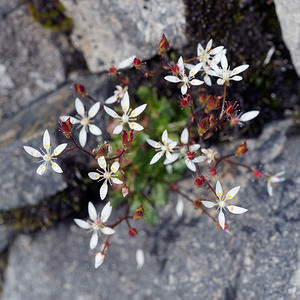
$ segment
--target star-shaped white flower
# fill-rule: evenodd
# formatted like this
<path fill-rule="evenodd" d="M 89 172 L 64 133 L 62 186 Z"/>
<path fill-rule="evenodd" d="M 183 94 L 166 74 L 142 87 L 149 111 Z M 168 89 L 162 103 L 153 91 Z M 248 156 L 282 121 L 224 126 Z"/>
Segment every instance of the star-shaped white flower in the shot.
<path fill-rule="evenodd" d="M 106 205 L 105 205 L 101 212 L 101 215 L 97 214 L 97 212 L 94 205 L 90 202 L 88 204 L 88 211 L 90 220 L 85 221 L 80 219 L 74 219 L 74 222 L 81 228 L 86 229 L 93 232 L 90 242 L 90 249 L 94 249 L 97 246 L 99 234 L 102 233 L 106 235 L 111 235 L 115 233 L 115 230 L 111 228 L 104 225 L 107 221 L 111 214 L 112 208 L 109 201 Z"/>
<path fill-rule="evenodd" d="M 219 153 L 218 152 L 212 149 L 208 148 L 209 149 L 201 149 L 201 150 L 205 157 L 205 162 L 210 163 L 214 161 L 215 160 L 215 156 Z"/>
<path fill-rule="evenodd" d="M 215 192 L 218 198 L 217 203 L 216 203 L 209 201 L 202 201 L 202 203 L 205 207 L 210 208 L 217 206 L 219 211 L 218 220 L 220 225 L 223 230 L 225 229 L 225 216 L 223 210 L 225 211 L 225 207 L 230 213 L 237 214 L 241 214 L 247 212 L 248 210 L 244 208 L 238 206 L 232 205 L 227 205 L 226 201 L 230 200 L 235 197 L 238 192 L 240 188 L 240 186 L 235 187 L 229 191 L 226 195 L 223 195 L 222 187 L 219 181 L 217 181 L 216 188 Z"/>
<path fill-rule="evenodd" d="M 244 123 L 249 121 L 255 118 L 259 115 L 260 111 L 254 110 L 251 111 L 244 113 L 241 114 L 241 115 L 233 117 L 231 121 L 232 121 L 233 125 L 234 124 L 244 125 Z"/>
<path fill-rule="evenodd" d="M 163 134 L 162 135 L 162 143 L 158 142 L 155 141 L 151 139 L 147 139 L 147 143 L 151 146 L 155 148 L 156 151 L 160 151 L 157 153 L 156 153 L 150 162 L 150 165 L 155 163 L 165 154 L 166 154 L 166 158 L 171 161 L 173 160 L 173 155 L 171 154 L 174 150 L 177 144 L 178 143 L 168 138 L 168 135 L 167 130 L 164 130 Z"/>
<path fill-rule="evenodd" d="M 109 172 L 107 169 L 107 164 L 104 156 L 100 156 L 97 161 L 99 166 L 103 171 L 97 169 L 98 172 L 89 172 L 88 175 L 92 180 L 102 181 L 103 179 L 103 183 L 100 189 L 100 197 L 103 201 L 104 200 L 107 194 L 108 190 L 108 182 L 111 186 L 112 183 L 117 184 L 122 184 L 123 182 L 117 178 L 115 177 L 118 175 L 114 174 L 119 170 L 120 165 L 119 162 L 115 161 L 111 166 Z"/>
<path fill-rule="evenodd" d="M 179 73 L 177 78 L 177 76 L 169 75 L 164 77 L 164 79 L 168 81 L 173 83 L 177 83 L 182 82 L 181 91 L 182 95 L 184 95 L 187 93 L 187 89 L 191 86 L 190 85 L 198 86 L 204 83 L 203 82 L 203 81 L 196 79 L 194 79 L 194 77 L 200 70 L 202 66 L 202 62 L 196 65 L 189 71 L 189 75 L 187 77 L 184 70 L 184 65 L 182 57 L 180 57 L 177 64 L 179 68 Z"/>
<path fill-rule="evenodd" d="M 105 100 L 105 103 L 108 104 L 112 104 L 116 102 L 118 102 L 122 100 L 126 93 L 128 93 L 128 88 L 126 85 L 123 89 L 120 85 L 117 85 L 116 88 L 115 92 L 114 90 L 114 95 Z"/>
<path fill-rule="evenodd" d="M 205 158 L 204 156 L 199 156 L 195 157 L 195 152 L 196 152 L 200 149 L 200 145 L 199 144 L 195 144 L 188 146 L 189 135 L 188 130 L 186 127 L 182 132 L 180 137 L 181 145 L 179 145 L 179 152 L 176 152 L 172 154 L 172 160 L 166 159 L 165 158 L 164 164 L 167 165 L 172 163 L 176 161 L 178 158 L 183 157 L 185 161 L 186 165 L 191 171 L 196 172 L 196 163 L 202 162 L 206 159 Z"/>
<path fill-rule="evenodd" d="M 243 79 L 241 76 L 236 75 L 246 70 L 249 66 L 250 65 L 242 65 L 237 67 L 232 70 L 228 67 L 228 62 L 226 57 L 224 54 L 221 59 L 221 68 L 219 68 L 216 64 L 212 64 L 211 67 L 214 70 L 208 71 L 208 74 L 214 76 L 219 77 L 218 81 L 217 79 L 217 84 L 220 85 L 225 85 L 223 84 L 229 85 L 229 80 L 239 81 Z"/>
<path fill-rule="evenodd" d="M 89 130 L 92 134 L 97 136 L 102 134 L 102 132 L 100 128 L 92 123 L 91 119 L 95 117 L 98 112 L 100 108 L 100 102 L 96 102 L 96 103 L 92 105 L 87 114 L 86 115 L 85 109 L 83 104 L 79 98 L 76 98 L 75 103 L 75 107 L 78 114 L 78 119 L 74 117 L 70 116 L 61 116 L 60 118 L 64 123 L 69 117 L 72 124 L 79 124 L 79 127 L 82 127 L 79 134 L 79 141 L 81 146 L 83 147 L 86 145 L 87 137 L 87 131 Z"/>
<path fill-rule="evenodd" d="M 42 163 L 38 168 L 36 171 L 38 175 L 43 175 L 47 169 L 50 165 L 54 171 L 58 173 L 62 173 L 63 172 L 60 166 L 55 162 L 53 161 L 55 160 L 57 155 L 58 155 L 66 148 L 67 144 L 68 143 L 64 143 L 59 145 L 51 152 L 50 137 L 48 130 L 45 130 L 43 137 L 43 146 L 46 152 L 42 151 L 42 153 L 34 148 L 29 146 L 24 146 L 24 150 L 30 155 L 37 158 L 41 158 Z"/>
<path fill-rule="evenodd" d="M 269 196 L 273 196 L 273 188 L 276 184 L 277 183 L 285 181 L 285 178 L 280 178 L 281 176 L 285 174 L 285 172 L 283 171 L 278 173 L 277 173 L 268 177 L 267 182 L 267 188 Z"/>
<path fill-rule="evenodd" d="M 119 120 L 121 125 L 117 125 L 114 129 L 112 134 L 117 134 L 121 133 L 125 124 L 128 124 L 129 128 L 136 131 L 140 131 L 144 129 L 145 128 L 141 125 L 133 121 L 136 121 L 136 117 L 140 115 L 145 109 L 147 106 L 147 104 L 144 104 L 132 110 L 130 107 L 129 94 L 126 92 L 121 103 L 123 114 L 122 116 L 119 116 L 115 111 L 110 108 L 106 106 L 104 106 L 104 111 L 112 117 Z"/>
<path fill-rule="evenodd" d="M 198 43 L 197 50 L 197 57 L 202 64 L 203 62 L 203 65 L 210 65 L 211 61 L 217 54 L 221 53 L 224 48 L 224 46 L 219 46 L 213 49 L 211 49 L 213 41 L 214 40 L 210 39 L 205 48 L 205 50 L 200 43 Z"/>

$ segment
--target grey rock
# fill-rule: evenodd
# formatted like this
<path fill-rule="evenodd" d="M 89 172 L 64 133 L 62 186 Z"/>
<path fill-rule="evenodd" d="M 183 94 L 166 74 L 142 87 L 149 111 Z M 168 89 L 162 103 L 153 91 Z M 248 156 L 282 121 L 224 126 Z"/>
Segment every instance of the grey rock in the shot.
<path fill-rule="evenodd" d="M 0 253 L 8 247 L 9 243 L 13 233 L 12 232 L 9 228 L 4 225 L 0 225 Z"/>
<path fill-rule="evenodd" d="M 45 93 L 53 90 L 63 82 L 65 81 L 65 73 L 63 61 L 59 51 L 51 40 L 51 32 L 44 29 L 30 17 L 25 5 L 20 6 L 20 1 L 2 1 L 0 5 L 0 10 L 4 15 L 0 21 L 0 41 L 1 45 L 0 52 L 0 97 L 1 101 L 0 114 L 0 120 L 11 116 L 30 103 Z"/>
<path fill-rule="evenodd" d="M 300 77 L 300 61 L 299 57 L 300 49 L 300 2 L 296 0 L 274 0 L 277 15 L 280 23 L 283 39 L 286 45 L 290 52 L 293 63 L 298 74 Z"/>
<path fill-rule="evenodd" d="M 220 176 L 225 191 L 240 183 L 241 189 L 234 202 L 250 210 L 245 214 L 226 216 L 230 232 L 224 232 L 218 229 L 210 219 L 193 209 L 190 203 L 186 201 L 183 215 L 180 219 L 175 212 L 175 206 L 178 196 L 170 193 L 170 203 L 160 211 L 161 217 L 160 224 L 151 227 L 138 220 L 134 225 L 140 232 L 135 238 L 128 237 L 126 224 L 122 224 L 112 238 L 106 261 L 99 270 L 94 270 L 94 253 L 88 249 L 89 237 L 85 231 L 70 222 L 62 223 L 45 232 L 40 232 L 33 236 L 21 236 L 17 238 L 10 251 L 3 295 L 4 300 L 35 299 L 125 299 L 159 299 L 220 299 L 224 300 L 261 299 L 267 300 L 290 299 L 299 299 L 300 295 L 299 277 L 300 271 L 300 241 L 299 237 L 300 221 L 299 208 L 300 176 L 298 164 L 300 136 L 287 138 L 285 143 L 266 167 L 276 172 L 285 167 L 287 182 L 278 185 L 272 198 L 267 195 L 266 184 L 251 180 L 243 169 L 233 169 L 233 175 Z M 248 153 L 255 151 L 257 159 L 269 151 L 277 152 L 275 144 L 269 144 L 263 139 L 268 137 L 272 127 L 277 132 L 283 131 L 287 134 L 287 122 L 278 122 L 270 124 Z M 184 179 L 179 185 L 195 199 L 208 196 L 205 189 L 195 189 L 192 179 Z M 135 254 L 137 248 L 142 248 L 145 253 L 145 264 L 141 271 L 136 271 Z M 244 157 L 244 163 L 250 163 L 251 158 Z"/>
<path fill-rule="evenodd" d="M 163 1 L 155 0 L 146 1 L 142 0 L 135 1 L 127 0 L 112 0 L 82 1 L 62 0 L 61 2 L 65 5 L 67 14 L 73 19 L 74 27 L 72 38 L 74 45 L 83 52 L 89 68 L 93 72 L 98 72 L 108 68 L 108 66 L 120 62 L 130 56 L 137 55 L 143 58 L 148 58 L 157 53 L 158 44 L 164 32 L 173 47 L 181 47 L 185 42 L 185 16 L 184 5 L 182 0 Z"/>
<path fill-rule="evenodd" d="M 45 128 L 49 130 L 51 138 L 51 145 L 54 146 L 66 141 L 61 133 L 55 131 L 58 125 L 59 116 L 72 113 L 74 110 L 74 95 L 72 89 L 72 84 L 68 83 L 56 91 L 44 97 L 27 108 L 22 110 L 12 118 L 2 121 L 0 128 L 0 175 L 1 185 L 0 196 L 1 200 L 0 205 L 0 210 L 9 210 L 14 208 L 37 204 L 47 197 L 53 196 L 67 187 L 62 174 L 59 174 L 49 171 L 48 176 L 40 176 L 36 174 L 36 170 L 39 164 L 37 163 L 38 159 L 33 158 L 24 151 L 23 146 L 26 145 L 39 149 L 42 145 L 42 138 Z M 97 97 L 101 95 L 100 100 L 109 96 L 109 89 L 110 85 L 108 77 L 103 76 L 92 76 L 88 77 L 76 77 L 83 82 L 91 93 Z M 96 145 L 90 134 L 89 138 L 93 145 Z M 99 114 L 97 121 L 103 124 Z M 78 132 L 74 130 L 75 137 Z"/>

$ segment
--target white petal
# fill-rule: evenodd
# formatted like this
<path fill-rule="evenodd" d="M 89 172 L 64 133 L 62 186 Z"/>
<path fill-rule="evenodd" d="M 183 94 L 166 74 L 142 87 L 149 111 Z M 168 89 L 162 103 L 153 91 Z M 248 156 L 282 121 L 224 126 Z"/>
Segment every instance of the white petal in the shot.
<path fill-rule="evenodd" d="M 184 207 L 184 203 L 182 198 L 183 197 L 179 195 L 176 207 L 176 212 L 179 217 L 181 217 L 183 214 Z"/>
<path fill-rule="evenodd" d="M 165 159 L 164 164 L 165 165 L 166 165 L 170 164 L 174 162 L 179 158 L 180 154 L 181 153 L 174 153 L 172 154 L 172 158 L 171 160 L 167 159 Z"/>
<path fill-rule="evenodd" d="M 53 153 L 56 157 L 58 155 L 66 148 L 67 144 L 67 143 L 64 143 L 59 145 L 54 149 Z"/>
<path fill-rule="evenodd" d="M 220 225 L 223 230 L 225 229 L 225 216 L 222 210 L 221 209 L 218 216 L 218 220 Z"/>
<path fill-rule="evenodd" d="M 180 55 L 180 59 L 179 57 L 178 62 L 177 64 L 179 68 L 179 71 L 182 76 L 184 75 L 184 66 L 183 59 Z"/>
<path fill-rule="evenodd" d="M 196 167 L 194 163 L 188 158 L 186 158 L 185 161 L 186 165 L 191 171 L 196 172 Z"/>
<path fill-rule="evenodd" d="M 85 111 L 84 106 L 80 99 L 78 98 L 76 98 L 75 103 L 75 107 L 77 112 L 80 116 L 84 117 L 84 115 Z"/>
<path fill-rule="evenodd" d="M 168 133 L 166 129 L 163 131 L 162 138 L 162 142 L 165 143 L 168 141 Z"/>
<path fill-rule="evenodd" d="M 193 67 L 190 71 L 189 74 L 189 78 L 196 75 L 200 70 L 202 67 L 202 63 L 199 63 Z"/>
<path fill-rule="evenodd" d="M 97 160 L 99 167 L 100 167 L 104 170 L 106 171 L 106 167 L 107 167 L 106 161 L 104 156 L 100 156 Z"/>
<path fill-rule="evenodd" d="M 53 170 L 57 173 L 63 173 L 63 171 L 60 166 L 56 163 L 52 161 L 51 160 L 51 165 Z"/>
<path fill-rule="evenodd" d="M 230 212 L 234 214 L 242 214 L 248 211 L 249 210 L 238 206 L 232 205 L 228 205 L 230 206 L 226 206 L 226 207 L 229 211 Z"/>
<path fill-rule="evenodd" d="M 222 79 L 218 79 L 217 82 L 218 85 L 223 85 L 225 82 L 226 81 Z"/>
<path fill-rule="evenodd" d="M 211 86 L 212 84 L 211 80 L 209 75 L 205 75 L 204 78 L 203 78 L 206 85 Z"/>
<path fill-rule="evenodd" d="M 71 124 L 76 124 L 80 123 L 80 120 L 76 119 L 75 117 L 69 116 L 61 116 L 60 119 L 62 122 L 66 122 L 70 117 L 70 120 Z"/>
<path fill-rule="evenodd" d="M 104 200 L 106 196 L 108 191 L 108 187 L 107 180 L 105 180 L 102 185 L 100 189 L 100 196 L 101 200 Z"/>
<path fill-rule="evenodd" d="M 245 64 L 247 65 L 242 65 L 237 67 L 232 70 L 232 75 L 236 75 L 246 70 L 249 66 L 250 65 Z"/>
<path fill-rule="evenodd" d="M 92 221 L 96 221 L 97 219 L 97 212 L 95 207 L 92 202 L 89 202 L 88 205 L 88 209 L 89 217 Z"/>
<path fill-rule="evenodd" d="M 91 225 L 87 222 L 83 220 L 79 219 L 74 219 L 74 222 L 81 228 L 86 229 L 90 229 L 91 227 Z"/>
<path fill-rule="evenodd" d="M 105 257 L 102 252 L 100 252 L 96 254 L 95 259 L 95 266 L 96 270 L 98 268 L 103 264 Z"/>
<path fill-rule="evenodd" d="M 184 83 L 181 87 L 181 91 L 182 95 L 185 95 L 187 91 L 187 85 L 185 84 Z"/>
<path fill-rule="evenodd" d="M 107 235 L 111 235 L 115 233 L 115 230 L 109 227 L 104 227 L 100 229 L 103 234 Z"/>
<path fill-rule="evenodd" d="M 97 232 L 93 232 L 90 242 L 90 249 L 92 249 L 96 248 L 96 247 L 98 243 L 98 234 Z"/>
<path fill-rule="evenodd" d="M 190 146 L 189 147 L 190 152 L 195 152 L 199 150 L 200 149 L 200 145 L 198 144 L 194 144 Z"/>
<path fill-rule="evenodd" d="M 225 46 L 220 46 L 213 48 L 210 52 L 211 55 L 215 55 L 222 51 L 224 47 Z"/>
<path fill-rule="evenodd" d="M 129 109 L 130 106 L 129 95 L 127 90 L 126 93 L 125 93 L 123 98 L 121 102 L 121 106 L 124 113 L 126 114 Z"/>
<path fill-rule="evenodd" d="M 89 130 L 93 135 L 97 135 L 97 136 L 102 134 L 102 132 L 100 128 L 93 124 L 90 124 L 89 126 Z"/>
<path fill-rule="evenodd" d="M 195 163 L 199 163 L 204 161 L 207 159 L 203 156 L 198 156 L 194 158 L 193 161 Z"/>
<path fill-rule="evenodd" d="M 169 147 L 172 151 L 177 145 L 177 142 L 173 141 L 169 139 L 168 138 Z"/>
<path fill-rule="evenodd" d="M 101 212 L 101 222 L 104 223 L 107 221 L 111 214 L 112 208 L 111 204 L 109 203 L 111 202 L 107 202 L 107 203 L 103 208 Z"/>
<path fill-rule="evenodd" d="M 30 155 L 37 158 L 40 157 L 42 157 L 42 154 L 37 150 L 32 147 L 28 146 L 23 146 L 24 150 Z"/>
<path fill-rule="evenodd" d="M 111 104 L 116 102 L 118 98 L 117 95 L 117 94 L 114 95 L 105 100 L 106 105 L 107 104 Z"/>
<path fill-rule="evenodd" d="M 80 131 L 79 136 L 79 141 L 81 146 L 84 147 L 85 147 L 87 139 L 87 134 L 85 126 L 83 126 Z"/>
<path fill-rule="evenodd" d="M 165 76 L 164 79 L 168 81 L 173 83 L 177 83 L 181 81 L 178 77 L 169 75 L 170 76 Z"/>
<path fill-rule="evenodd" d="M 207 44 L 206 49 L 207 53 L 211 48 L 212 46 L 212 42 L 213 42 L 211 38 Z"/>
<path fill-rule="evenodd" d="M 187 63 L 184 63 L 185 68 L 190 69 L 188 70 L 192 70 L 195 66 L 195 65 Z"/>
<path fill-rule="evenodd" d="M 43 175 L 45 173 L 47 164 L 45 163 L 43 163 L 37 168 L 36 173 L 39 175 Z"/>
<path fill-rule="evenodd" d="M 112 173 L 116 173 L 118 170 L 120 166 L 119 162 L 115 161 L 111 166 L 111 171 Z"/>
<path fill-rule="evenodd" d="M 100 102 L 96 102 L 96 103 L 92 105 L 93 106 L 89 109 L 88 114 L 88 116 L 91 118 L 95 117 L 95 116 L 98 112 L 100 108 Z"/>
<path fill-rule="evenodd" d="M 104 105 L 104 109 L 107 114 L 114 118 L 120 118 L 120 117 L 115 111 L 108 107 Z"/>
<path fill-rule="evenodd" d="M 230 190 L 229 191 L 226 195 L 225 200 L 227 200 L 231 199 L 239 192 L 240 186 L 236 186 L 238 187 L 235 187 Z"/>
<path fill-rule="evenodd" d="M 120 134 L 122 132 L 123 128 L 123 124 L 119 124 L 121 125 L 118 125 L 114 128 L 113 133 L 114 134 Z"/>
<path fill-rule="evenodd" d="M 151 139 L 148 139 L 146 140 L 149 145 L 155 148 L 160 148 L 161 146 L 161 144 L 160 143 L 155 141 Z"/>
<path fill-rule="evenodd" d="M 198 42 L 197 49 L 197 56 L 201 56 L 201 55 L 204 50 L 201 44 L 199 43 Z"/>
<path fill-rule="evenodd" d="M 89 172 L 88 175 L 90 179 L 95 180 L 99 180 L 100 176 L 100 174 L 96 172 Z"/>
<path fill-rule="evenodd" d="M 186 128 L 182 131 L 180 139 L 182 144 L 188 144 L 188 140 L 189 136 L 188 129 Z"/>
<path fill-rule="evenodd" d="M 132 129 L 136 131 L 140 131 L 144 129 L 145 128 L 141 125 L 135 122 L 128 122 L 128 124 L 130 128 L 131 129 Z"/>
<path fill-rule="evenodd" d="M 136 56 L 132 56 L 128 58 L 127 58 L 119 63 L 117 66 L 117 69 L 123 69 L 127 68 L 132 67 L 134 59 L 136 58 Z"/>
<path fill-rule="evenodd" d="M 112 182 L 115 184 L 123 184 L 123 182 L 117 178 L 113 177 L 111 177 Z"/>
<path fill-rule="evenodd" d="M 217 181 L 216 186 L 216 190 L 215 191 L 218 197 L 221 198 L 222 196 L 222 187 L 219 181 Z"/>
<path fill-rule="evenodd" d="M 146 109 L 147 105 L 148 104 L 144 104 L 136 108 L 131 112 L 130 117 L 135 117 L 139 115 Z"/>
<path fill-rule="evenodd" d="M 216 203 L 209 201 L 201 201 L 204 206 L 208 208 L 211 208 L 217 205 Z"/>
<path fill-rule="evenodd" d="M 240 76 L 234 76 L 230 78 L 230 80 L 239 81 L 240 81 L 244 78 Z"/>
<path fill-rule="evenodd" d="M 281 171 L 281 172 L 276 173 L 276 176 L 281 176 L 285 174 L 285 171 Z"/>
<path fill-rule="evenodd" d="M 144 263 L 144 253 L 142 249 L 138 249 L 136 252 L 136 256 L 137 268 L 139 270 L 143 267 Z"/>
<path fill-rule="evenodd" d="M 241 116 L 239 119 L 240 121 L 245 122 L 246 122 L 253 119 L 258 116 L 258 115 L 260 112 L 256 110 L 251 111 L 247 112 L 242 115 Z"/>
<path fill-rule="evenodd" d="M 150 166 L 151 165 L 155 163 L 161 158 L 164 153 L 164 152 L 161 151 L 161 152 L 156 153 L 153 157 L 150 162 Z"/>
<path fill-rule="evenodd" d="M 48 130 L 46 129 L 43 136 L 43 146 L 47 152 L 49 151 L 50 147 L 50 136 Z"/>
<path fill-rule="evenodd" d="M 273 196 L 273 188 L 271 182 L 268 182 L 267 184 L 267 188 L 269 196 Z"/>
<path fill-rule="evenodd" d="M 166 151 L 166 156 L 167 160 L 173 160 L 173 158 L 172 154 L 168 151 Z"/>
<path fill-rule="evenodd" d="M 191 85 L 198 86 L 204 83 L 203 81 L 196 79 L 192 79 L 190 82 Z"/>
<path fill-rule="evenodd" d="M 221 64 L 223 70 L 227 70 L 228 66 L 228 62 L 226 56 L 224 55 L 223 57 L 222 55 Z"/>

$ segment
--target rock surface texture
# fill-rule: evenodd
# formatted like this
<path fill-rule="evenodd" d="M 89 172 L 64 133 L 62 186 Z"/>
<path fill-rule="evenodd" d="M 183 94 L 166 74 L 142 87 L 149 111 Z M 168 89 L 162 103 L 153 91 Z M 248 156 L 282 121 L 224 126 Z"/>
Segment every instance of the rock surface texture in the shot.
<path fill-rule="evenodd" d="M 185 20 L 184 5 L 182 0 L 161 1 L 157 0 L 144 1 L 144 0 L 133 1 L 129 0 L 100 0 L 92 1 L 84 0 L 80 1 L 66 0 L 60 1 L 65 5 L 67 14 L 72 18 L 74 25 L 72 39 L 75 46 L 83 52 L 89 68 L 93 72 L 98 72 L 108 68 L 109 65 L 118 63 L 130 56 L 137 55 L 143 58 L 148 58 L 157 53 L 158 44 L 164 32 L 173 47 L 181 47 L 185 41 L 184 35 L 185 25 Z"/>
<path fill-rule="evenodd" d="M 286 182 L 277 186 L 273 198 L 267 195 L 266 184 L 254 181 L 250 174 L 236 168 L 231 175 L 219 174 L 224 191 L 241 184 L 241 190 L 234 202 L 250 210 L 245 214 L 227 216 L 230 234 L 219 230 L 211 220 L 192 208 L 186 201 L 183 215 L 180 219 L 175 212 L 175 206 L 177 195 L 171 194 L 168 206 L 161 210 L 162 217 L 159 226 L 149 227 L 139 220 L 135 226 L 139 229 L 139 234 L 133 239 L 128 236 L 125 224 L 118 228 L 117 232 L 112 239 L 107 259 L 98 271 L 93 268 L 94 253 L 88 249 L 89 235 L 70 221 L 61 223 L 45 232 L 39 232 L 31 237 L 23 235 L 17 238 L 11 248 L 6 271 L 3 300 L 56 299 L 80 299 L 84 300 L 97 299 L 110 300 L 125 299 L 186 299 L 255 300 L 259 299 L 270 300 L 300 299 L 300 284 L 299 280 L 300 268 L 300 220 L 299 209 L 300 175 L 297 163 L 300 149 L 300 136 L 287 137 L 291 122 L 285 121 L 270 124 L 259 138 L 248 141 L 249 155 L 244 157 L 244 162 L 258 163 L 262 161 L 266 163 L 265 172 L 277 172 L 286 169 Z M 141 271 L 136 271 L 135 254 L 137 248 L 143 248 L 145 253 L 145 264 Z M 192 190 L 193 180 L 188 178 L 180 183 L 183 188 L 197 199 L 204 190 Z"/>
<path fill-rule="evenodd" d="M 274 0 L 275 5 L 282 32 L 282 37 L 290 52 L 293 63 L 296 70 L 300 77 L 300 2 L 297 0 Z"/>

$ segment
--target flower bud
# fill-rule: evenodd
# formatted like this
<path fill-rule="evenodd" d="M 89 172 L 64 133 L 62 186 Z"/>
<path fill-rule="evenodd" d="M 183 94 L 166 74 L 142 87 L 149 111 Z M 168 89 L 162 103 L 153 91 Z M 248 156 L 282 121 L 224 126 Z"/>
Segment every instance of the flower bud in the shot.
<path fill-rule="evenodd" d="M 106 142 L 97 152 L 96 155 L 96 159 L 97 159 L 101 156 L 106 156 L 108 154 L 110 145 L 108 145 L 110 144 Z"/>
<path fill-rule="evenodd" d="M 204 118 L 199 122 L 198 127 L 198 132 L 200 136 L 202 136 L 207 132 L 210 127 L 209 117 L 206 117 Z"/>
<path fill-rule="evenodd" d="M 80 84 L 74 84 L 73 87 L 74 85 L 75 92 L 79 95 L 83 97 L 86 97 L 87 96 L 87 92 L 84 86 Z"/>
<path fill-rule="evenodd" d="M 116 71 L 117 71 L 115 66 L 113 66 L 109 68 L 109 74 L 112 75 L 116 75 Z"/>
<path fill-rule="evenodd" d="M 161 55 L 165 55 L 166 52 L 169 48 L 169 43 L 165 35 L 166 34 L 163 34 L 162 38 L 159 43 L 158 54 Z"/>
<path fill-rule="evenodd" d="M 203 176 L 198 176 L 200 177 L 196 178 L 195 182 L 194 182 L 196 186 L 197 186 L 201 187 L 205 182 L 205 177 Z"/>
<path fill-rule="evenodd" d="M 262 172 L 258 170 L 256 170 L 253 172 L 253 176 L 258 179 L 262 177 Z"/>
<path fill-rule="evenodd" d="M 172 74 L 176 76 L 177 75 L 179 74 L 179 67 L 177 64 L 171 67 L 172 73 Z"/>
<path fill-rule="evenodd" d="M 235 152 L 235 156 L 240 156 L 244 154 L 248 151 L 246 142 L 246 140 L 243 144 L 239 145 Z"/>
<path fill-rule="evenodd" d="M 193 205 L 195 209 L 199 209 L 203 208 L 202 201 L 201 200 L 203 199 L 199 199 L 194 201 L 193 200 Z"/>
<path fill-rule="evenodd" d="M 140 59 L 136 57 L 135 59 L 134 57 L 133 65 L 138 71 L 141 67 L 141 60 Z"/>
<path fill-rule="evenodd" d="M 129 191 L 129 187 L 125 185 L 125 186 L 122 187 L 122 193 L 123 197 L 126 197 L 128 195 Z"/>
<path fill-rule="evenodd" d="M 235 112 L 235 108 L 234 107 L 231 103 L 232 102 L 228 102 L 228 104 L 226 108 L 225 109 L 226 114 L 230 117 L 234 117 L 233 116 Z"/>
<path fill-rule="evenodd" d="M 207 103 L 210 96 L 206 94 L 202 94 L 198 97 L 200 98 L 198 99 L 200 104 L 205 105 Z"/>
<path fill-rule="evenodd" d="M 210 127 L 213 127 L 215 124 L 215 118 L 213 114 L 210 114 L 209 117 L 209 123 Z"/>
<path fill-rule="evenodd" d="M 61 130 L 67 139 L 71 139 L 70 138 L 72 134 L 72 130 L 73 126 L 70 120 L 70 118 L 68 118 L 65 122 L 61 122 Z"/>
<path fill-rule="evenodd" d="M 208 95 L 208 100 L 207 100 L 205 109 L 205 113 L 207 113 L 207 114 L 213 110 L 217 109 L 219 106 L 220 99 L 219 97 L 209 96 Z"/>
<path fill-rule="evenodd" d="M 215 168 L 211 168 L 209 171 L 212 176 L 215 176 L 217 172 Z"/>
<path fill-rule="evenodd" d="M 134 215 L 133 218 L 134 220 L 143 218 L 144 214 L 144 210 L 143 205 L 140 205 L 136 210 Z"/>
<path fill-rule="evenodd" d="M 183 108 L 189 107 L 190 105 L 190 95 L 188 94 L 184 96 L 179 98 L 179 105 Z"/>
<path fill-rule="evenodd" d="M 138 232 L 137 229 L 130 227 L 132 228 L 129 228 L 128 232 L 130 236 L 134 237 Z"/>

